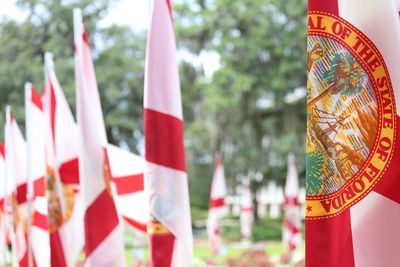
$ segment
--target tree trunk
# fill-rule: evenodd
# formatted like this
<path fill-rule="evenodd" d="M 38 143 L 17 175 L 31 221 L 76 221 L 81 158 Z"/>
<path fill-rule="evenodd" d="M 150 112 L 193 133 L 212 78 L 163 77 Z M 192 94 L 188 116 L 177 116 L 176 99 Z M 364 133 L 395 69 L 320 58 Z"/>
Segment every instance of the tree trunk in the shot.
<path fill-rule="evenodd" d="M 258 186 L 257 182 L 252 181 L 251 184 L 250 188 L 252 192 L 253 204 L 253 211 L 254 221 L 256 224 L 259 220 L 258 207 L 257 193 L 257 190 L 259 186 Z"/>
<path fill-rule="evenodd" d="M 253 207 L 254 205 L 253 211 L 254 221 L 256 224 L 259 220 L 258 207 L 258 201 L 255 196 L 253 199 Z"/>

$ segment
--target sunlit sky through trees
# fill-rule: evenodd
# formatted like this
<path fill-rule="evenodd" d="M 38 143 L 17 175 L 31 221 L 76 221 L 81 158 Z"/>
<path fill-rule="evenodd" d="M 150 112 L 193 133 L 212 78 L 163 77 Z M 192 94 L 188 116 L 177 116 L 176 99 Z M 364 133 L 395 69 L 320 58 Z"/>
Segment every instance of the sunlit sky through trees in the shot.
<path fill-rule="evenodd" d="M 141 31 L 146 29 L 149 16 L 150 1 L 142 0 L 121 0 L 111 6 L 109 11 L 106 17 L 101 23 L 105 26 L 112 24 L 126 25 L 130 27 L 136 31 Z M 15 6 L 16 0 L 7 0 L 1 2 L 0 9 L 0 17 L 5 17 L 3 16 L 21 21 L 26 17 L 26 13 L 23 12 Z"/>

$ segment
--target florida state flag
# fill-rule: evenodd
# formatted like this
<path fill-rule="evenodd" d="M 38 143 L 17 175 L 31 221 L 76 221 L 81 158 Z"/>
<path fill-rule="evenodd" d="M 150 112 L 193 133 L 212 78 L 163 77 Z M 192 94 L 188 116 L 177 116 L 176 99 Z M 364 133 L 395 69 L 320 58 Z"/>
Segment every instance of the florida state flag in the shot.
<path fill-rule="evenodd" d="M 296 165 L 295 164 L 295 159 L 294 155 L 290 154 L 288 158 L 288 170 L 284 192 L 284 210 L 285 216 L 283 224 L 283 240 L 284 244 L 290 253 L 298 248 L 300 244 L 301 238 L 301 234 L 300 230 L 301 224 L 300 209 L 300 205 L 298 197 L 299 193 L 299 185 Z"/>
<path fill-rule="evenodd" d="M 46 184 L 48 207 L 48 219 L 51 249 L 51 266 L 72 267 L 76 265 L 76 261 L 84 246 L 84 234 L 83 219 L 84 209 L 83 205 L 82 194 L 79 189 L 79 175 L 78 156 L 79 152 L 78 139 L 78 129 L 74 119 L 56 75 L 52 53 L 45 53 L 45 82 L 43 107 L 46 117 L 46 153 L 47 175 Z"/>
<path fill-rule="evenodd" d="M 213 253 L 216 254 L 219 252 L 221 243 L 220 221 L 227 213 L 227 208 L 225 203 L 226 193 L 226 185 L 225 180 L 224 169 L 222 159 L 219 155 L 216 158 L 215 168 L 211 185 L 208 220 L 207 218 L 207 233 L 211 243 L 211 248 Z"/>
<path fill-rule="evenodd" d="M 241 198 L 241 203 L 240 222 L 241 232 L 244 239 L 250 239 L 252 231 L 253 217 L 254 212 L 253 207 L 253 202 L 250 188 L 248 185 L 244 185 L 242 189 Z"/>
<path fill-rule="evenodd" d="M 308 29 L 308 54 L 307 157 L 306 242 L 306 261 L 308 267 L 352 267 L 399 266 L 400 255 L 398 251 L 400 236 L 400 170 L 398 162 L 400 155 L 399 125 L 400 87 L 400 20 L 399 16 L 400 0 L 380 0 L 309 0 Z"/>
<path fill-rule="evenodd" d="M 31 218 L 31 223 L 30 240 L 29 245 L 37 267 L 50 267 L 50 245 L 48 227 L 48 209 L 46 194 L 46 185 L 45 180 L 46 176 L 45 141 L 46 134 L 45 129 L 45 115 L 43 111 L 42 96 L 33 88 L 32 84 L 28 83 L 25 86 L 25 119 L 27 147 L 27 159 L 28 193 L 30 204 L 29 210 Z"/>
<path fill-rule="evenodd" d="M 148 229 L 151 256 L 150 266 L 159 267 L 184 267 L 191 266 L 192 254 L 192 237 L 187 178 L 185 162 L 182 110 L 174 31 L 170 0 L 154 0 L 153 4 L 147 46 L 144 103 L 145 165 L 144 177 L 145 181 L 145 189 L 149 195 L 151 219 Z"/>
<path fill-rule="evenodd" d="M 84 195 L 85 211 L 84 219 L 85 229 L 85 240 L 86 266 L 100 267 L 103 266 L 114 266 L 116 267 L 125 266 L 125 258 L 122 233 L 110 185 L 111 179 L 109 163 L 107 153 L 107 138 L 103 118 L 99 94 L 91 54 L 88 37 L 85 30 L 80 10 L 75 8 L 74 13 L 75 68 L 76 86 L 77 120 L 78 121 L 80 150 L 79 165 L 80 181 L 81 189 Z"/>

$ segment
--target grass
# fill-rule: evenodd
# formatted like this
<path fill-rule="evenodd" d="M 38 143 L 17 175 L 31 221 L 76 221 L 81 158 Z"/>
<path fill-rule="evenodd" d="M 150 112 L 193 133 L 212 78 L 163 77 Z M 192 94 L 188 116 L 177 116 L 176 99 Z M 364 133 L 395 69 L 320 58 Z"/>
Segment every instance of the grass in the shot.
<path fill-rule="evenodd" d="M 249 249 L 249 246 L 242 242 L 229 242 L 222 245 L 221 253 L 217 255 L 213 255 L 211 252 L 211 248 L 208 240 L 204 239 L 196 239 L 194 246 L 194 260 L 197 264 L 196 266 L 203 266 L 198 263 L 203 263 L 208 261 L 212 261 L 221 266 L 226 266 L 225 263 L 227 259 L 231 258 L 236 259 Z M 285 252 L 285 248 L 282 243 L 274 241 L 265 242 L 259 243 L 255 246 L 263 248 L 273 262 L 277 263 Z M 128 265 L 130 267 L 147 266 L 147 263 L 142 263 L 142 266 L 138 263 L 134 263 L 134 249 L 136 249 L 136 255 L 141 255 L 143 261 L 148 262 L 148 251 L 147 247 L 134 248 L 130 247 L 131 248 L 126 248 L 125 253 Z M 304 257 L 304 244 L 298 249 L 293 259 L 297 261 Z M 251 248 L 254 248 L 255 244 L 251 244 Z"/>
<path fill-rule="evenodd" d="M 287 251 L 281 241 L 282 222 L 281 219 L 261 219 L 258 223 L 253 225 L 253 229 L 252 242 L 242 242 L 241 240 L 239 227 L 234 218 L 230 218 L 228 223 L 223 227 L 221 233 L 224 238 L 219 255 L 212 255 L 210 244 L 206 236 L 204 231 L 197 231 L 194 242 L 194 266 L 206 266 L 204 262 L 213 262 L 219 266 L 226 266 L 227 259 L 236 259 L 241 257 L 247 250 L 258 249 L 264 250 L 274 264 L 278 264 L 283 254 Z M 147 246 L 146 236 L 138 237 L 134 235 L 131 231 L 125 231 L 124 239 L 126 248 L 125 253 L 127 259 L 128 267 L 140 267 L 148 266 L 149 253 Z M 297 261 L 304 258 L 304 242 L 293 256 L 293 260 Z M 142 265 L 135 261 L 138 257 L 143 261 Z"/>
<path fill-rule="evenodd" d="M 220 254 L 216 255 L 212 255 L 210 244 L 208 240 L 204 239 L 199 239 L 195 241 L 194 248 L 194 258 L 205 259 L 214 259 L 218 261 L 222 261 L 226 259 L 227 258 L 236 258 L 240 256 L 246 249 L 246 248 L 237 243 L 223 243 L 222 246 Z"/>

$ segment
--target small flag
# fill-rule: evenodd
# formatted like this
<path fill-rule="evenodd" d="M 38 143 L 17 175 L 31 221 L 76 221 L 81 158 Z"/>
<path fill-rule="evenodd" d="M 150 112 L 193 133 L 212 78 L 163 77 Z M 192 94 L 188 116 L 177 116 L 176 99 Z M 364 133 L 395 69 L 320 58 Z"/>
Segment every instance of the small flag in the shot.
<path fill-rule="evenodd" d="M 151 219 L 148 226 L 148 232 L 150 248 L 150 267 L 184 267 L 191 266 L 192 258 L 192 236 L 188 189 L 188 182 L 186 170 L 184 146 L 182 104 L 177 63 L 175 37 L 170 0 L 154 0 L 153 4 L 147 44 L 144 103 L 145 167 L 144 177 L 145 181 L 145 189 L 149 195 Z"/>
<path fill-rule="evenodd" d="M 32 252 L 31 264 L 33 264 L 32 258 L 34 259 L 37 267 L 50 267 L 50 245 L 48 229 L 48 208 L 46 194 L 46 160 L 45 156 L 46 148 L 45 115 L 43 111 L 42 96 L 33 88 L 32 84 L 28 83 L 25 86 L 25 117 L 26 129 L 27 153 L 28 199 L 30 203 L 29 212 L 31 217 L 30 234 L 30 240 L 29 245 Z"/>
<path fill-rule="evenodd" d="M 111 189 L 111 181 L 110 168 L 107 153 L 107 140 L 97 84 L 87 34 L 85 30 L 80 9 L 74 9 L 75 66 L 76 86 L 77 120 L 80 133 L 79 137 L 80 147 L 79 168 L 81 189 L 84 196 L 84 201 L 86 208 L 84 219 L 85 227 L 85 240 L 86 266 L 92 266 L 96 267 L 105 266 L 125 266 L 125 258 L 122 233 Z"/>
<path fill-rule="evenodd" d="M 288 158 L 288 170 L 284 192 L 284 212 L 285 216 L 283 224 L 283 241 L 290 254 L 299 247 L 301 240 L 301 225 L 300 206 L 298 197 L 299 193 L 299 185 L 297 172 L 294 155 L 290 154 Z"/>
<path fill-rule="evenodd" d="M 308 62 L 307 66 L 308 78 L 307 128 L 306 215 L 306 261 L 308 267 L 360 266 L 364 267 L 383 266 L 398 266 L 400 261 L 398 250 L 398 242 L 400 238 L 400 170 L 398 162 L 400 150 L 399 145 L 400 53 L 400 21 L 399 16 L 400 4 L 398 0 L 379 1 L 375 0 L 328 0 L 324 1 L 308 0 L 308 39 L 307 50 Z"/>
<path fill-rule="evenodd" d="M 252 231 L 253 215 L 254 210 L 253 209 L 253 204 L 251 192 L 250 188 L 248 185 L 244 185 L 242 190 L 241 201 L 241 208 L 240 219 L 241 231 L 242 235 L 245 239 L 249 239 L 251 236 Z"/>
<path fill-rule="evenodd" d="M 226 193 L 226 188 L 224 170 L 222 159 L 219 155 L 216 158 L 215 168 L 211 186 L 210 198 L 209 207 L 209 211 L 207 223 L 207 231 L 211 244 L 212 251 L 215 255 L 219 252 L 221 243 L 221 234 L 220 221 L 227 213 L 227 208 L 225 203 Z"/>

